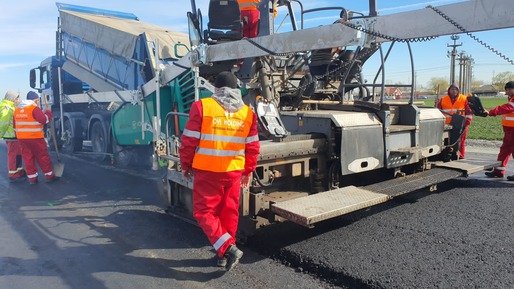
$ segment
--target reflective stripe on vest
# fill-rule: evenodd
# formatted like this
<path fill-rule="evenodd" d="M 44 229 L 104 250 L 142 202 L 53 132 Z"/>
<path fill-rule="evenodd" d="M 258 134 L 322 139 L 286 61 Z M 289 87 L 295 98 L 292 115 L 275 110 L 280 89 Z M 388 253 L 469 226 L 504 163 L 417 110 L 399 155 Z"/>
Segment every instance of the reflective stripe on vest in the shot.
<path fill-rule="evenodd" d="M 260 0 L 238 0 L 240 10 L 258 10 L 258 6 L 260 2 Z"/>
<path fill-rule="evenodd" d="M 16 125 L 15 129 L 17 138 L 20 139 L 33 139 L 44 138 L 44 125 L 38 122 L 32 115 L 33 111 L 37 106 L 35 105 L 31 105 L 23 108 L 16 108 L 14 115 Z"/>
<path fill-rule="evenodd" d="M 459 94 L 455 102 L 453 104 L 449 95 L 446 96 L 441 99 L 441 103 L 442 111 L 446 112 L 445 115 L 446 119 L 445 123 L 448 124 L 452 123 L 451 122 L 452 116 L 454 114 L 458 114 L 465 115 L 465 106 L 467 99 L 466 95 Z"/>
<path fill-rule="evenodd" d="M 249 107 L 245 105 L 242 109 L 230 115 L 226 114 L 224 108 L 220 105 L 212 98 L 206 98 L 201 100 L 202 102 L 203 116 L 198 148 L 194 157 L 192 167 L 197 169 L 215 172 L 226 172 L 240 170 L 244 170 L 245 160 L 245 151 L 246 143 L 250 140 L 255 141 L 253 137 L 248 137 L 253 119 L 253 114 Z M 187 132 L 192 135 L 196 136 L 196 132 Z"/>
<path fill-rule="evenodd" d="M 506 127 L 514 127 L 514 112 L 511 113 L 505 114 L 504 114 L 502 118 L 502 125 Z M 511 98 L 508 103 L 510 105 L 513 107 L 514 107 L 514 98 Z"/>

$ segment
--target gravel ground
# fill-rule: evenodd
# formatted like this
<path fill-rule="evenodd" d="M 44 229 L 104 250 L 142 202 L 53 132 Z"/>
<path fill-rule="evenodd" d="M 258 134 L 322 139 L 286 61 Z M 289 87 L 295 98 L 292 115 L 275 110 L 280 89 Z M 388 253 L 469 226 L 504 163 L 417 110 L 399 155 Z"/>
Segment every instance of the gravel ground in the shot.
<path fill-rule="evenodd" d="M 466 142 L 466 147 L 467 151 L 471 152 L 475 152 L 497 154 L 502 143 L 502 141 L 485 140 L 477 139 L 467 139 Z"/>

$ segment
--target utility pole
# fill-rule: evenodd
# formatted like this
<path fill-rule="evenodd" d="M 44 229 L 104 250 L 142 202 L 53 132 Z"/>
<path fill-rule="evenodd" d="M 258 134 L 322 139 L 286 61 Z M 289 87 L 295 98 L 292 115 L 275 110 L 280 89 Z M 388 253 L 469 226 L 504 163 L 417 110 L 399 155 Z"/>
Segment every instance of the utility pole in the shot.
<path fill-rule="evenodd" d="M 474 63 L 474 59 L 470 56 L 466 55 L 464 51 L 459 52 L 459 58 L 457 59 L 459 62 L 459 80 L 458 84 L 460 88 L 460 90 L 462 94 L 466 94 L 471 93 L 472 77 L 472 67 Z"/>
<path fill-rule="evenodd" d="M 458 44 L 456 44 L 456 42 L 459 38 L 459 36 L 454 34 L 450 36 L 453 41 L 453 45 L 451 45 L 447 44 L 447 47 L 452 47 L 452 51 L 451 52 L 449 51 L 448 53 L 451 58 L 450 69 L 450 84 L 454 84 L 455 82 L 455 61 L 457 54 L 457 49 L 455 49 L 459 46 L 462 46 L 462 43 Z"/>

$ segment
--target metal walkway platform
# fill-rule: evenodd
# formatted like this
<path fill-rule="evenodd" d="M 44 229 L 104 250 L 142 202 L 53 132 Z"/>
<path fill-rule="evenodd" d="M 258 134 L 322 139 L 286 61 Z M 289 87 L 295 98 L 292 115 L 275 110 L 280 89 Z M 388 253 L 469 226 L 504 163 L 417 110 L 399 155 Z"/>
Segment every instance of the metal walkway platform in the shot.
<path fill-rule="evenodd" d="M 379 204 L 388 201 L 394 197 L 427 187 L 452 179 L 495 167 L 500 162 L 495 162 L 480 160 L 467 159 L 443 163 L 436 163 L 435 168 L 411 175 L 393 179 L 367 186 L 361 187 L 349 186 L 294 199 L 275 203 L 271 205 L 271 211 L 280 216 L 298 224 L 308 227 L 312 227 L 315 223 Z"/>
<path fill-rule="evenodd" d="M 306 226 L 310 226 L 318 222 L 342 215 L 365 208 L 381 203 L 386 202 L 390 197 L 384 194 L 376 193 L 352 186 L 346 187 L 324 192 L 311 195 L 273 204 L 271 210 L 275 213 L 293 222 Z"/>

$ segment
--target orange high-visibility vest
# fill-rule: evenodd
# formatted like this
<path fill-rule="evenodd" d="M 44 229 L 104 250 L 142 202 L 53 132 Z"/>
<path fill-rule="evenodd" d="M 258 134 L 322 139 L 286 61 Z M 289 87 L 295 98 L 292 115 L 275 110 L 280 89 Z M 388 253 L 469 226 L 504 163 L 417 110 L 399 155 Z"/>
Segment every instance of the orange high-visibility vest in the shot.
<path fill-rule="evenodd" d="M 511 113 L 505 114 L 504 114 L 502 118 L 502 125 L 506 127 L 514 127 L 514 112 Z M 510 99 L 509 100 L 509 104 L 514 107 L 514 97 Z"/>
<path fill-rule="evenodd" d="M 33 139 L 44 138 L 44 125 L 38 122 L 32 115 L 33 111 L 37 106 L 35 104 L 22 108 L 16 108 L 14 113 L 16 138 L 21 139 Z"/>
<path fill-rule="evenodd" d="M 245 165 L 245 151 L 246 143 L 253 142 L 255 137 L 248 137 L 253 120 L 253 113 L 247 105 L 238 111 L 232 114 L 226 113 L 225 109 L 212 98 L 206 98 L 202 99 L 203 115 L 199 145 L 194 155 L 192 167 L 197 169 L 215 172 L 226 172 L 239 170 L 243 170 Z"/>
<path fill-rule="evenodd" d="M 240 10 L 258 10 L 258 6 L 260 2 L 260 0 L 238 0 Z"/>
<path fill-rule="evenodd" d="M 441 103 L 442 110 L 446 112 L 445 116 L 446 118 L 445 124 L 450 124 L 452 117 L 453 114 L 458 114 L 465 115 L 465 106 L 467 99 L 466 95 L 459 94 L 456 101 L 452 103 L 450 96 L 446 95 L 446 96 L 442 98 Z"/>

